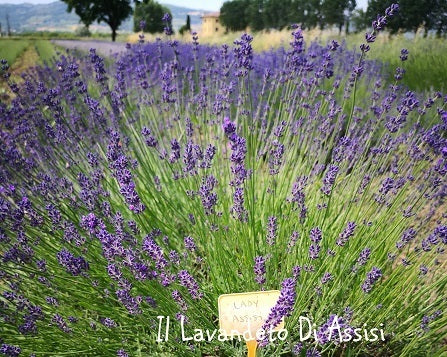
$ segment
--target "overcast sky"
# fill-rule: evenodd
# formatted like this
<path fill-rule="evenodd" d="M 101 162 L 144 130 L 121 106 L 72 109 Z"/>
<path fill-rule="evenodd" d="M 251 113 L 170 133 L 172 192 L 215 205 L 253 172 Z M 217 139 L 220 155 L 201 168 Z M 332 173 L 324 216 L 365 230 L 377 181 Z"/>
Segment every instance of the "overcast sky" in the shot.
<path fill-rule="evenodd" d="M 167 0 L 165 1 L 161 1 L 159 2 L 180 6 L 186 7 L 194 9 L 201 9 L 211 11 L 218 11 L 225 0 Z M 35 4 L 50 3 L 55 0 L 0 0 L 0 3 L 13 3 L 11 4 L 29 3 Z M 366 7 L 367 0 L 357 0 L 358 7 Z"/>

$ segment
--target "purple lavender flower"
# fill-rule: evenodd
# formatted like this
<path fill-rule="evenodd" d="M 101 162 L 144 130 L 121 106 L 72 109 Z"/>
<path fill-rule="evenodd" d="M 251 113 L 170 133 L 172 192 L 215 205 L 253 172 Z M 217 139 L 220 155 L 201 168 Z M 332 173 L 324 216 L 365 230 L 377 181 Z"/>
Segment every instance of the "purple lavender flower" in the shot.
<path fill-rule="evenodd" d="M 387 18 L 386 16 L 382 16 L 378 15 L 376 20 L 372 22 L 372 26 L 375 31 L 379 31 L 383 29 L 387 23 Z"/>
<path fill-rule="evenodd" d="M 275 175 L 279 173 L 279 168 L 282 164 L 283 160 L 282 159 L 285 152 L 285 146 L 275 139 L 272 143 L 272 147 L 270 151 L 269 165 L 270 169 L 270 173 L 271 175 Z"/>
<path fill-rule="evenodd" d="M 130 292 L 131 287 L 127 287 L 123 289 L 116 290 L 116 295 L 119 302 L 124 305 L 130 314 L 134 315 L 142 313 L 141 312 L 141 310 L 139 306 L 140 302 L 140 299 L 138 299 L 132 296 Z"/>
<path fill-rule="evenodd" d="M 365 34 L 365 38 L 368 44 L 369 43 L 373 43 L 375 41 L 376 37 L 375 35 L 368 33 Z"/>
<path fill-rule="evenodd" d="M 344 246 L 349 240 L 349 238 L 353 236 L 356 227 L 356 223 L 354 222 L 349 222 L 348 221 L 347 226 L 339 236 L 339 237 L 336 243 L 339 246 Z"/>
<path fill-rule="evenodd" d="M 122 152 L 120 137 L 117 132 L 112 132 L 110 135 L 110 139 L 107 154 L 109 165 L 114 174 L 114 176 L 117 180 L 120 188 L 120 192 L 124 197 L 129 206 L 130 210 L 136 213 L 140 213 L 144 211 L 146 207 L 142 203 L 135 188 L 136 188 L 131 172 L 128 168 L 129 164 L 129 160 Z"/>
<path fill-rule="evenodd" d="M 214 214 L 215 210 L 214 208 L 217 203 L 218 198 L 216 193 L 211 191 L 217 186 L 218 182 L 214 176 L 210 175 L 203 178 L 202 183 L 199 190 L 199 194 L 201 198 L 202 204 L 204 208 L 205 214 L 208 215 Z"/>
<path fill-rule="evenodd" d="M 117 325 L 115 321 L 112 319 L 107 317 L 102 319 L 101 318 L 101 322 L 105 327 L 109 328 L 113 328 L 117 327 Z"/>
<path fill-rule="evenodd" d="M 116 354 L 117 354 L 117 357 L 129 357 L 129 356 L 125 350 L 121 349 L 119 350 L 118 350 Z"/>
<path fill-rule="evenodd" d="M 98 218 L 96 217 L 94 213 L 89 213 L 88 215 L 84 216 L 81 217 L 81 219 L 80 226 L 91 233 L 93 233 L 96 227 L 98 226 L 99 222 Z"/>
<path fill-rule="evenodd" d="M 180 159 L 181 155 L 181 148 L 180 144 L 177 139 L 173 138 L 171 141 L 171 153 L 169 158 L 169 162 L 171 163 L 175 163 L 176 162 Z"/>
<path fill-rule="evenodd" d="M 295 303 L 296 295 L 296 280 L 292 278 L 288 278 L 282 281 L 280 295 L 278 300 L 274 307 L 271 310 L 267 318 L 262 327 L 263 331 L 268 331 L 275 328 L 281 321 L 285 317 L 289 316 L 292 312 Z M 268 340 L 267 335 L 264 340 L 260 341 L 260 346 L 265 346 L 268 344 Z"/>
<path fill-rule="evenodd" d="M 367 273 L 367 274 L 366 278 L 361 287 L 364 293 L 369 293 L 372 289 L 373 285 L 382 277 L 382 273 L 380 269 L 376 267 L 373 267 L 371 271 Z"/>
<path fill-rule="evenodd" d="M 396 248 L 400 249 L 402 248 L 409 243 L 415 238 L 417 233 L 413 228 L 409 228 L 403 232 L 399 241 L 397 242 L 396 243 Z"/>
<path fill-rule="evenodd" d="M 306 351 L 306 357 L 321 357 L 321 353 L 318 351 L 316 347 L 312 347 Z"/>
<path fill-rule="evenodd" d="M 149 234 L 151 235 L 147 235 L 143 241 L 142 248 L 152 259 L 156 264 L 157 269 L 162 269 L 168 265 L 167 261 L 164 256 L 162 248 L 155 242 L 153 233 Z"/>
<path fill-rule="evenodd" d="M 302 342 L 298 342 L 300 343 L 295 344 L 292 349 L 292 354 L 296 356 L 299 356 L 300 355 L 302 350 L 303 350 L 303 346 L 304 347 Z"/>
<path fill-rule="evenodd" d="M 386 16 L 391 17 L 395 15 L 399 10 L 399 5 L 396 3 L 394 3 L 390 5 L 390 6 L 386 8 L 385 12 Z"/>
<path fill-rule="evenodd" d="M 409 51 L 407 49 L 403 48 L 401 51 L 400 57 L 401 61 L 406 61 L 408 58 Z"/>
<path fill-rule="evenodd" d="M 186 311 L 188 309 L 188 305 L 187 304 L 183 298 L 181 294 L 178 290 L 174 290 L 171 295 L 174 301 L 178 304 L 182 311 Z"/>
<path fill-rule="evenodd" d="M 223 121 L 223 125 L 222 125 L 224 132 L 229 139 L 232 140 L 233 136 L 236 132 L 236 125 L 227 117 L 225 117 Z"/>
<path fill-rule="evenodd" d="M 192 252 L 193 252 L 197 250 L 197 247 L 193 238 L 189 236 L 188 236 L 184 238 L 184 242 L 186 249 L 187 249 Z"/>
<path fill-rule="evenodd" d="M 234 41 L 235 46 L 234 50 L 236 62 L 237 69 L 236 76 L 243 77 L 247 75 L 249 71 L 253 69 L 253 63 L 252 65 L 253 57 L 253 50 L 251 44 L 253 37 L 247 34 L 243 34 L 240 39 Z"/>
<path fill-rule="evenodd" d="M 277 217 L 273 216 L 270 216 L 268 219 L 267 232 L 267 244 L 271 246 L 275 244 L 275 242 L 277 235 L 277 231 L 278 227 L 277 222 Z"/>
<path fill-rule="evenodd" d="M 319 344 L 324 345 L 330 342 L 338 342 L 343 330 L 353 330 L 352 327 L 347 324 L 344 318 L 335 314 L 331 314 L 328 319 L 317 331 L 317 339 Z"/>
<path fill-rule="evenodd" d="M 294 246 L 295 246 L 297 241 L 299 237 L 299 232 L 295 231 L 293 231 L 290 237 L 290 239 L 288 243 L 288 252 L 290 252 Z"/>
<path fill-rule="evenodd" d="M 21 352 L 21 348 L 17 346 L 11 345 L 5 344 L 7 343 L 2 343 L 2 344 L 0 347 L 0 353 L 6 356 L 11 357 L 17 357 L 19 356 Z"/>
<path fill-rule="evenodd" d="M 404 74 L 405 74 L 405 69 L 401 68 L 402 67 L 397 67 L 395 73 L 394 77 L 396 81 L 398 81 L 402 79 Z"/>
<path fill-rule="evenodd" d="M 56 323 L 60 330 L 66 333 L 68 333 L 72 332 L 72 329 L 68 327 L 68 325 L 67 323 L 61 315 L 56 313 L 53 317 L 52 320 L 52 322 Z"/>
<path fill-rule="evenodd" d="M 59 264 L 65 268 L 67 272 L 71 273 L 73 275 L 78 275 L 88 270 L 90 266 L 84 258 L 80 256 L 76 257 L 66 249 L 64 249 L 57 253 L 57 257 Z"/>
<path fill-rule="evenodd" d="M 331 273 L 327 272 L 325 272 L 322 277 L 321 280 L 321 282 L 323 285 L 332 280 L 333 280 L 333 275 Z"/>
<path fill-rule="evenodd" d="M 145 142 L 148 147 L 156 147 L 158 143 L 155 137 L 151 135 L 151 130 L 145 127 L 144 126 L 141 132 L 145 139 Z"/>
<path fill-rule="evenodd" d="M 170 22 L 172 18 L 170 13 L 165 13 L 162 18 L 162 21 L 166 22 Z"/>
<path fill-rule="evenodd" d="M 330 195 L 331 191 L 336 179 L 338 171 L 339 171 L 339 167 L 335 165 L 330 165 L 324 177 L 323 182 L 323 186 L 321 189 L 322 192 L 327 195 Z"/>
<path fill-rule="evenodd" d="M 169 254 L 169 259 L 172 264 L 179 265 L 180 263 L 180 257 L 178 253 L 174 250 L 171 250 Z"/>
<path fill-rule="evenodd" d="M 309 248 L 309 257 L 314 260 L 315 258 L 316 260 L 319 256 L 320 250 L 320 246 L 317 244 L 311 244 Z"/>
<path fill-rule="evenodd" d="M 309 177 L 304 176 L 303 177 L 299 177 L 294 183 L 292 189 L 292 193 L 291 191 L 292 196 L 288 199 L 290 202 L 294 202 L 297 204 L 300 211 L 300 219 L 302 223 L 305 220 L 307 212 L 307 208 L 305 204 L 305 195 L 304 190 L 307 184 L 308 178 Z"/>
<path fill-rule="evenodd" d="M 183 287 L 187 288 L 191 296 L 194 300 L 199 300 L 201 299 L 203 295 L 199 290 L 199 286 L 195 280 L 189 273 L 189 272 L 185 270 L 181 270 L 178 274 L 178 278 L 180 283 Z"/>
<path fill-rule="evenodd" d="M 259 256 L 255 257 L 254 271 L 255 277 L 255 281 L 261 286 L 265 284 L 266 280 L 266 265 L 265 267 L 266 259 L 262 256 Z"/>
<path fill-rule="evenodd" d="M 322 232 L 320 228 L 319 227 L 315 227 L 310 230 L 310 240 L 315 243 L 319 243 L 322 239 Z"/>
<path fill-rule="evenodd" d="M 230 210 L 234 218 L 236 218 L 244 223 L 247 219 L 247 212 L 244 206 L 244 189 L 241 187 L 237 187 L 233 195 L 233 205 Z"/>
<path fill-rule="evenodd" d="M 249 171 L 245 168 L 244 164 L 247 151 L 246 141 L 244 138 L 234 135 L 231 142 L 231 146 L 232 152 L 230 158 L 231 163 L 232 161 L 231 169 L 232 175 L 233 173 L 233 178 L 230 183 L 231 186 L 241 186 L 249 175 Z"/>
<path fill-rule="evenodd" d="M 361 265 L 359 266 L 363 266 L 366 264 L 370 257 L 371 253 L 371 249 L 369 248 L 364 248 L 360 253 L 359 257 L 357 260 L 357 264 Z"/>
<path fill-rule="evenodd" d="M 170 13 L 165 13 L 162 18 L 162 21 L 166 23 L 165 27 L 164 28 L 164 33 L 168 36 L 172 35 L 173 33 L 172 29 L 171 28 L 171 23 L 172 17 Z"/>
<path fill-rule="evenodd" d="M 447 244 L 447 226 L 445 225 L 439 225 L 434 229 L 433 234 L 436 235 L 441 240 L 443 244 Z"/>

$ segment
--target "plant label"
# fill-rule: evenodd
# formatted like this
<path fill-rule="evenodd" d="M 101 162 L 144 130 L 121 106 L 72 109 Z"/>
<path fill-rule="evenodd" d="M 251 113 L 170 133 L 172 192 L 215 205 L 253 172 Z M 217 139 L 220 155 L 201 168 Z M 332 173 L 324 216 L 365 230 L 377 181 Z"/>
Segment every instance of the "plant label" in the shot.
<path fill-rule="evenodd" d="M 266 291 L 226 294 L 219 296 L 218 300 L 219 320 L 220 329 L 224 331 L 229 337 L 238 336 L 242 336 L 246 341 L 251 340 L 258 340 L 262 339 L 261 333 L 267 334 L 270 331 L 263 331 L 262 327 L 270 312 L 277 302 L 281 291 L 275 290 L 270 291 Z M 284 325 L 284 320 L 283 321 L 271 331 L 277 331 L 283 329 Z"/>

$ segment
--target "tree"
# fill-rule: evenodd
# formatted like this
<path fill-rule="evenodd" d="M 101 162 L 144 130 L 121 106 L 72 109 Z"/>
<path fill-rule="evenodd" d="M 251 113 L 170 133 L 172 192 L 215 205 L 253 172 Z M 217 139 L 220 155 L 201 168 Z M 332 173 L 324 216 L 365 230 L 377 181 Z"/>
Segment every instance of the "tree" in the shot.
<path fill-rule="evenodd" d="M 143 0 L 142 2 L 138 1 L 135 7 L 134 16 L 134 31 L 137 32 L 140 30 L 151 33 L 157 33 L 162 32 L 166 25 L 162 19 L 165 13 L 171 14 L 170 10 L 157 2 L 152 0 Z M 170 23 L 170 27 L 172 28 L 172 24 Z M 143 28 L 140 27 L 143 25 Z"/>
<path fill-rule="evenodd" d="M 117 30 L 123 21 L 132 13 L 131 0 L 61 0 L 67 4 L 67 11 L 70 12 L 74 10 L 86 27 L 89 27 L 94 21 L 107 23 L 112 31 L 112 41 L 116 41 L 116 34 Z"/>
<path fill-rule="evenodd" d="M 305 0 L 292 0 L 292 6 L 290 10 L 289 8 L 290 16 L 290 20 L 291 24 L 301 24 L 304 28 L 305 18 L 305 9 L 306 3 L 305 5 Z"/>
<path fill-rule="evenodd" d="M 264 19 L 265 15 L 265 2 L 267 1 L 261 0 L 250 0 L 247 8 L 246 9 L 245 14 L 248 24 L 253 31 L 259 31 L 265 28 L 265 23 Z"/>
<path fill-rule="evenodd" d="M 351 21 L 354 27 L 354 31 L 357 32 L 365 30 L 370 24 L 367 20 L 367 15 L 365 10 L 361 9 L 355 9 L 357 10 L 353 11 L 351 18 L 350 16 L 350 21 Z"/>
<path fill-rule="evenodd" d="M 88 27 L 87 26 L 84 26 L 77 28 L 75 32 L 76 36 L 83 37 L 90 37 L 91 35 L 91 33 Z"/>
<path fill-rule="evenodd" d="M 190 31 L 191 29 L 191 22 L 190 15 L 187 15 L 186 22 L 186 30 Z"/>
<path fill-rule="evenodd" d="M 191 30 L 191 24 L 190 15 L 187 15 L 186 22 L 186 24 L 182 26 L 179 30 L 180 34 L 182 35 L 186 32 L 190 32 Z"/>
<path fill-rule="evenodd" d="M 443 0 L 435 0 L 434 2 L 435 4 L 432 11 L 427 18 L 427 29 L 430 29 L 436 31 L 436 35 L 439 37 L 443 34 L 447 34 L 447 1 Z"/>
<path fill-rule="evenodd" d="M 270 28 L 281 29 L 285 27 L 290 25 L 291 21 L 291 17 L 292 1 L 290 0 L 267 0 L 265 6 L 264 17 L 265 23 L 265 27 Z"/>
<path fill-rule="evenodd" d="M 309 0 L 304 2 L 304 19 L 303 26 L 307 28 L 314 28 L 318 26 L 323 30 L 324 26 L 322 17 L 321 0 Z"/>
<path fill-rule="evenodd" d="M 347 5 L 346 10 L 347 14 L 345 14 L 345 31 L 346 35 L 349 34 L 350 28 L 350 22 L 357 5 L 356 0 L 347 0 Z"/>
<path fill-rule="evenodd" d="M 240 31 L 244 30 L 248 25 L 248 18 L 247 20 L 246 10 L 250 2 L 246 0 L 235 0 L 233 1 L 226 1 L 222 6 L 220 10 L 220 20 L 227 30 L 234 31 Z"/>
<path fill-rule="evenodd" d="M 324 25 L 336 25 L 341 33 L 343 25 L 347 25 L 348 19 L 348 13 L 350 13 L 355 9 L 356 5 L 356 0 L 324 0 L 321 6 L 322 16 Z"/>

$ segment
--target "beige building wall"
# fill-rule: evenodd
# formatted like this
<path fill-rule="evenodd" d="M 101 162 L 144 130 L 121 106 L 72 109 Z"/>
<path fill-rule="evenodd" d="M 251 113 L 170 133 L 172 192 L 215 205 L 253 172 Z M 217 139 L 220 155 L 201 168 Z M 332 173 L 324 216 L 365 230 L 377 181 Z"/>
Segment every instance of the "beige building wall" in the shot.
<path fill-rule="evenodd" d="M 214 13 L 212 14 L 206 14 L 202 16 L 202 20 L 201 35 L 209 37 L 214 36 L 218 36 L 224 34 L 225 30 L 225 28 L 221 25 L 218 13 Z"/>

